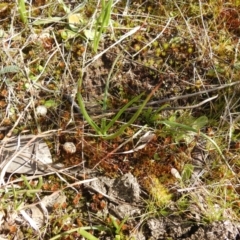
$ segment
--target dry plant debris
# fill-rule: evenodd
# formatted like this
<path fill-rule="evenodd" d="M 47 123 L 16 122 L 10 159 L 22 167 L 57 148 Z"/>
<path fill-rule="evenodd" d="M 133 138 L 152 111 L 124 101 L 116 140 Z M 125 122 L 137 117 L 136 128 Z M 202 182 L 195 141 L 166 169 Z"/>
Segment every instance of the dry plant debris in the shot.
<path fill-rule="evenodd" d="M 85 0 L 81 2 L 69 0 L 42 0 L 20 1 L 0 1 L 0 155 L 1 163 L 0 184 L 0 239 L 7 239 L 128 239 L 240 239 L 240 203 L 240 155 L 239 111 L 240 29 L 240 2 L 233 0 L 150 1 L 144 0 L 121 1 L 117 0 Z"/>

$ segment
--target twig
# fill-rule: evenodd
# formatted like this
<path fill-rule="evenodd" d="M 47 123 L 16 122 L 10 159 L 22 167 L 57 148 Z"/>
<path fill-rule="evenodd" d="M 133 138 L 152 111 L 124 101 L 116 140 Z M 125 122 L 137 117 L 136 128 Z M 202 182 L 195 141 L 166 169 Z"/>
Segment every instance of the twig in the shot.
<path fill-rule="evenodd" d="M 164 110 L 173 110 L 186 109 L 190 109 L 197 108 L 208 102 L 212 101 L 212 100 L 217 98 L 218 96 L 218 94 L 214 96 L 203 101 L 199 103 L 194 105 L 187 106 L 183 107 L 185 106 L 175 107 L 168 107 L 161 109 Z"/>
<path fill-rule="evenodd" d="M 215 91 L 216 91 L 239 84 L 240 84 L 240 81 L 236 82 L 234 82 L 229 84 L 225 84 L 214 88 L 190 94 L 183 95 L 170 98 L 166 98 L 156 101 L 152 101 L 146 104 L 146 107 L 143 108 L 146 109 L 150 106 L 159 105 L 164 103 L 182 99 L 184 99 Z M 218 95 L 215 96 L 207 99 L 195 105 L 187 106 L 171 107 L 165 108 L 162 110 L 171 110 L 186 109 L 190 109 L 198 107 L 216 98 L 217 98 Z M 78 105 L 70 95 L 64 94 L 63 97 L 73 105 L 74 109 L 77 113 L 82 114 L 80 109 Z M 111 110 L 100 115 L 91 117 L 94 119 L 101 118 L 105 116 L 111 116 L 120 110 L 121 109 L 117 109 L 115 110 Z M 130 112 L 136 110 L 138 110 L 140 106 L 135 106 L 137 107 L 133 107 L 126 109 L 126 112 Z M 98 112 L 93 112 L 94 114 L 103 113 L 100 111 L 96 111 Z"/>

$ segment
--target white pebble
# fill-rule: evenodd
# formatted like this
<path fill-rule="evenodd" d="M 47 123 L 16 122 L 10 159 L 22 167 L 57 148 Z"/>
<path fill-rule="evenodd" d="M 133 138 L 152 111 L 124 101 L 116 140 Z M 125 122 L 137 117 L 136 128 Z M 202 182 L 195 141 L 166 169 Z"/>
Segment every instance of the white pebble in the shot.
<path fill-rule="evenodd" d="M 63 149 L 64 149 L 66 153 L 68 153 L 72 154 L 76 152 L 76 147 L 74 143 L 70 142 L 65 142 L 63 145 Z"/>
<path fill-rule="evenodd" d="M 45 106 L 41 105 L 36 108 L 36 113 L 38 116 L 42 116 L 42 117 L 46 116 L 47 112 L 47 108 Z"/>

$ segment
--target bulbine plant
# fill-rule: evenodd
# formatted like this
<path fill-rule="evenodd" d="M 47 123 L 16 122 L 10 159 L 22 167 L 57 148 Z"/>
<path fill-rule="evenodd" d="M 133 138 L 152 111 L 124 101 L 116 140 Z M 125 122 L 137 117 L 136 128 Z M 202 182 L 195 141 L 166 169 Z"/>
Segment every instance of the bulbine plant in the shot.
<path fill-rule="evenodd" d="M 109 130 L 116 122 L 119 118 L 132 104 L 136 102 L 142 97 L 143 93 L 129 101 L 125 106 L 121 108 L 118 112 L 110 121 L 107 125 L 103 124 L 100 126 L 95 122 L 93 120 L 89 115 L 85 107 L 84 101 L 80 91 L 78 91 L 77 96 L 79 106 L 83 115 L 85 119 L 91 127 L 95 130 L 97 134 L 105 139 L 113 139 L 121 135 L 127 127 L 131 125 L 137 119 L 148 102 L 151 98 L 154 93 L 160 86 L 160 84 L 158 84 L 146 98 L 142 104 L 139 108 L 127 123 L 123 124 L 115 133 L 109 134 L 107 133 Z M 79 89 L 81 85 L 79 83 Z M 105 119 L 102 120 L 105 121 Z"/>
<path fill-rule="evenodd" d="M 107 125 L 106 120 L 107 119 L 103 118 L 101 124 L 99 125 L 95 122 L 94 121 L 88 113 L 85 106 L 83 98 L 81 94 L 82 78 L 80 78 L 78 82 L 78 85 L 77 100 L 82 113 L 85 119 L 88 123 L 95 131 L 98 135 L 105 139 L 113 139 L 121 135 L 125 130 L 128 127 L 137 119 L 146 105 L 153 95 L 158 89 L 160 87 L 161 83 L 158 84 L 145 99 L 142 104 L 139 108 L 133 115 L 129 121 L 121 126 L 115 133 L 109 134 L 107 133 L 110 129 L 117 121 L 120 117 L 132 104 L 136 102 L 142 97 L 144 93 L 141 94 L 135 97 L 119 110 L 117 114 L 112 118 L 108 124 Z M 119 57 L 117 57 L 114 62 L 108 77 L 105 89 L 105 94 L 103 102 L 103 110 L 106 110 L 106 106 L 108 90 L 110 78 L 113 72 L 114 67 L 116 64 Z"/>

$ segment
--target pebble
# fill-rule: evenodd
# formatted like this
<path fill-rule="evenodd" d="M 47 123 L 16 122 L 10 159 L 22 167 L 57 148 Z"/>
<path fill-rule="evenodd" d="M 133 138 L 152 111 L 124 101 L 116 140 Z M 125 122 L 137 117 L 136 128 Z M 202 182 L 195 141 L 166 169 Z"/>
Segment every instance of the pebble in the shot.
<path fill-rule="evenodd" d="M 63 148 L 66 153 L 71 154 L 72 154 L 76 152 L 76 147 L 74 143 L 72 142 L 66 142 L 63 144 Z"/>

